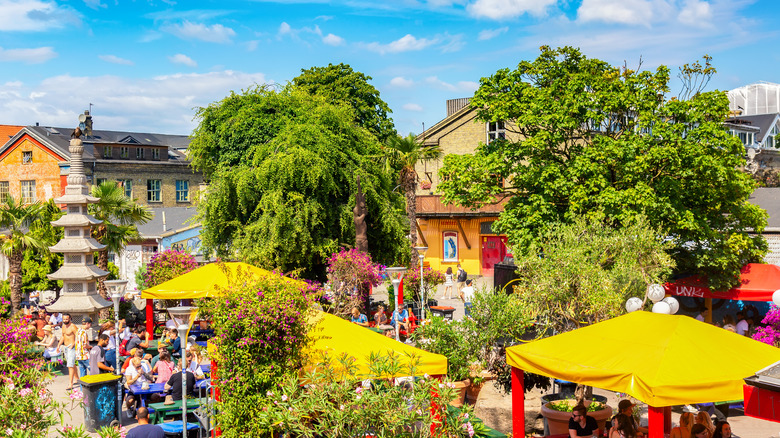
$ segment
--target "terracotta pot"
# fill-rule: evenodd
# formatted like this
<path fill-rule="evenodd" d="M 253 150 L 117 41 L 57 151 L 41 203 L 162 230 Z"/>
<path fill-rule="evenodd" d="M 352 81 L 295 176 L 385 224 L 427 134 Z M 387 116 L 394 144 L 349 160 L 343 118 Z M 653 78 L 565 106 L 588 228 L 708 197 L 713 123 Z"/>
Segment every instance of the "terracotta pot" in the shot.
<path fill-rule="evenodd" d="M 466 379 L 467 380 L 453 382 L 456 393 L 456 398 L 449 404 L 455 407 L 459 407 L 463 406 L 464 401 L 467 389 L 470 387 L 470 380 Z"/>
<path fill-rule="evenodd" d="M 549 402 L 541 406 L 541 414 L 547 421 L 550 435 L 567 435 L 569 420 L 571 417 L 571 412 L 565 412 L 554 410 L 549 407 Z M 600 430 L 604 429 L 606 422 L 612 415 L 612 408 L 605 404 L 605 409 L 593 412 L 589 412 L 586 414 L 596 420 Z M 577 400 L 565 400 L 574 407 Z M 587 407 L 592 401 L 586 401 L 584 403 Z"/>
<path fill-rule="evenodd" d="M 484 384 L 480 383 L 478 384 L 471 384 L 466 390 L 465 399 L 465 403 L 472 405 L 475 405 L 478 399 L 479 394 Z"/>

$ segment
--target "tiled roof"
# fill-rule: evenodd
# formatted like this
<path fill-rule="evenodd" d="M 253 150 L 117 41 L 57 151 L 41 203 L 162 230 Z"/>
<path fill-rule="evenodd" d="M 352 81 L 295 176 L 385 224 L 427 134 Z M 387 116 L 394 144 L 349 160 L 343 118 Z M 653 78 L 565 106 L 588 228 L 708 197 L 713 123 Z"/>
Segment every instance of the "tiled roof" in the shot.
<path fill-rule="evenodd" d="M 9 125 L 0 125 L 0 146 L 7 142 L 9 140 L 23 128 L 23 126 Z"/>

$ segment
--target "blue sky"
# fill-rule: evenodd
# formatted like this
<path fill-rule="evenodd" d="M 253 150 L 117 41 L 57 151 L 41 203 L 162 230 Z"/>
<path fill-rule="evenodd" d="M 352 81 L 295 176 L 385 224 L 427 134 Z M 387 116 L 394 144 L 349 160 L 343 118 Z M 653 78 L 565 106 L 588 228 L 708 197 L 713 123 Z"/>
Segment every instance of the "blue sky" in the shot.
<path fill-rule="evenodd" d="M 780 2 L 735 0 L 306 0 L 208 1 L 184 0 L 0 0 L 0 124 L 75 126 L 77 115 L 92 103 L 95 128 L 179 134 L 189 134 L 195 126 L 194 109 L 256 84 L 288 82 L 305 68 L 343 62 L 368 75 L 392 110 L 399 133 L 419 132 L 445 117 L 445 99 L 472 96 L 480 78 L 537 56 L 539 45 L 580 47 L 588 56 L 635 68 L 641 58 L 644 69 L 668 64 L 675 75 L 678 66 L 709 54 L 719 72 L 709 87 L 726 90 L 757 81 L 780 82 L 780 52 L 777 48 Z M 680 88 L 674 82 L 672 95 Z"/>

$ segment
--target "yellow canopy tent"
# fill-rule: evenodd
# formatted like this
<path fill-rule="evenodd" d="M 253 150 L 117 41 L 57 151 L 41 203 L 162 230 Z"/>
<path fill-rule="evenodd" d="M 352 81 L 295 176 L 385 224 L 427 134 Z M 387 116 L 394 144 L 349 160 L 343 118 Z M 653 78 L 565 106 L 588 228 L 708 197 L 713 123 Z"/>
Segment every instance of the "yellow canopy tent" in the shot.
<path fill-rule="evenodd" d="M 675 405 L 743 399 L 743 378 L 753 375 L 757 371 L 780 360 L 780 349 L 696 320 L 687 316 L 658 314 L 638 311 L 572 331 L 507 349 L 507 362 L 516 369 L 628 394 L 655 408 Z M 651 436 L 662 436 L 653 434 L 653 410 L 651 409 Z"/>
<path fill-rule="evenodd" d="M 251 276 L 264 276 L 273 275 L 271 272 L 242 262 L 210 263 L 170 280 L 142 291 L 141 298 L 148 299 L 186 299 L 210 297 L 214 295 L 216 287 L 224 288 L 228 286 L 231 280 L 241 280 Z M 293 279 L 288 280 L 292 282 L 300 283 L 301 286 L 306 286 L 304 282 Z"/>
<path fill-rule="evenodd" d="M 372 352 L 385 354 L 391 352 L 399 357 L 401 364 L 408 365 L 410 354 L 420 358 L 415 375 L 447 375 L 447 360 L 445 356 L 424 351 L 405 344 L 340 318 L 334 315 L 318 311 L 313 317 L 316 321 L 316 325 L 309 334 L 315 340 L 309 351 L 309 357 L 312 362 L 308 366 L 312 366 L 323 357 L 321 353 L 326 352 L 332 363 L 338 363 L 336 359 L 344 353 L 356 358 L 357 374 L 364 375 L 369 372 L 369 356 Z"/>

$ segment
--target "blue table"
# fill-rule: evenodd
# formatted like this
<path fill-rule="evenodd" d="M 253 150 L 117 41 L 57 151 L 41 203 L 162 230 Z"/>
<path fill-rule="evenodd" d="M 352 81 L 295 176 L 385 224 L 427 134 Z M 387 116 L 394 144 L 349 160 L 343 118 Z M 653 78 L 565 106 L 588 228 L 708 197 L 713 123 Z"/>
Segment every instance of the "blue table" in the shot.
<path fill-rule="evenodd" d="M 149 389 L 142 389 L 142 386 L 139 384 L 135 384 L 131 385 L 128 392 L 134 395 L 140 396 L 141 400 L 141 406 L 146 406 L 146 399 L 149 395 L 156 394 L 160 394 L 164 393 L 164 383 L 154 383 L 150 385 Z"/>
<path fill-rule="evenodd" d="M 211 366 L 210 362 L 209 364 L 200 364 L 200 367 L 202 371 L 206 374 L 210 373 Z"/>

